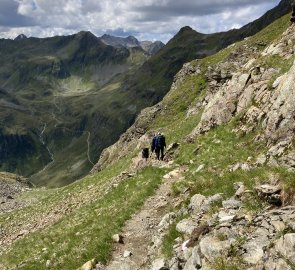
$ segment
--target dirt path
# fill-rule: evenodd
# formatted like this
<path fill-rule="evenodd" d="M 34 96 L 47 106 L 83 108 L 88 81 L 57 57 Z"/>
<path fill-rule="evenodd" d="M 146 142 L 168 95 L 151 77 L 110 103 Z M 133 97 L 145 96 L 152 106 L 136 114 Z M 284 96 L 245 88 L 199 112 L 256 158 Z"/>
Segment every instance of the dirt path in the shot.
<path fill-rule="evenodd" d="M 124 244 L 114 244 L 113 248 L 112 261 L 106 266 L 105 270 L 135 270 L 139 269 L 144 270 L 151 269 L 148 267 L 150 262 L 156 254 L 149 254 L 149 247 L 152 243 L 152 237 L 157 234 L 158 230 L 157 224 L 158 225 L 165 214 L 170 212 L 171 206 L 178 202 L 171 195 L 171 185 L 182 178 L 182 173 L 186 168 L 180 167 L 172 171 L 163 178 L 163 182 L 154 195 L 147 200 L 141 210 L 137 213 L 127 222 L 122 230 L 121 234 L 124 238 Z M 124 258 L 124 252 L 128 251 L 132 253 L 131 257 Z"/>

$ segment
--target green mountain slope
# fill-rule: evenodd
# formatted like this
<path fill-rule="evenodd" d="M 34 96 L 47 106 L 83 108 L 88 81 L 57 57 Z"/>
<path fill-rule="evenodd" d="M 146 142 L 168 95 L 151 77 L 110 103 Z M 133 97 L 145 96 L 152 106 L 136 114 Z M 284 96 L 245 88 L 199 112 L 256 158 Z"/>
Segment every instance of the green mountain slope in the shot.
<path fill-rule="evenodd" d="M 133 125 L 116 144 L 104 151 L 99 166 L 102 170 L 63 188 L 47 190 L 33 190 L 22 195 L 23 200 L 34 198 L 37 202 L 29 207 L 10 213 L 0 214 L 1 235 L 0 266 L 4 269 L 44 269 L 47 265 L 52 269 L 76 269 L 93 258 L 104 263 L 110 258 L 112 235 L 119 232 L 123 225 L 143 204 L 161 183 L 163 175 L 179 167 L 186 167 L 184 176 L 174 184 L 172 190 L 167 196 L 175 198 L 177 203 L 168 207 L 168 211 L 178 212 L 183 206 L 187 206 L 188 198 L 196 193 L 207 195 L 221 193 L 227 198 L 234 195 L 233 182 L 242 181 L 250 192 L 245 209 L 253 215 L 263 207 L 255 195 L 253 189 L 256 183 L 263 183 L 276 180 L 282 185 L 286 199 L 294 203 L 294 170 L 288 166 L 265 163 L 256 164 L 256 159 L 286 138 L 267 140 L 267 129 L 272 127 L 273 105 L 264 107 L 273 97 L 285 91 L 283 83 L 294 77 L 294 53 L 290 52 L 294 45 L 294 27 L 287 30 L 289 16 L 285 16 L 254 36 L 227 48 L 212 56 L 191 62 L 178 73 L 171 89 L 162 102 L 151 108 L 144 109 Z M 212 126 L 205 132 L 195 133 L 196 128 L 207 124 L 205 115 L 211 115 L 210 109 L 214 102 L 222 101 L 222 96 L 228 94 L 225 89 L 234 94 L 236 89 L 242 89 L 242 96 L 258 83 L 264 94 L 269 93 L 269 100 L 265 102 L 266 95 L 256 95 L 259 91 L 254 91 L 243 110 L 238 111 L 237 106 L 242 99 L 236 96 L 228 100 L 229 106 L 216 107 L 217 114 L 212 116 L 213 120 L 226 114 L 227 110 L 235 106 L 229 118 Z M 179 143 L 168 151 L 166 156 L 170 163 L 160 163 L 156 161 L 142 163 L 139 157 L 141 149 L 149 144 L 153 133 L 159 130 L 165 133 L 168 142 Z M 284 120 L 293 125 L 294 107 L 289 107 L 288 102 L 292 99 L 287 99 L 284 106 L 292 113 L 273 127 L 281 137 L 285 127 Z M 277 156 L 272 157 L 279 162 L 284 162 L 285 158 L 294 151 L 294 133 L 292 133 L 290 146 Z M 174 243 L 173 227 L 168 233 L 165 244 L 167 254 Z M 259 108 L 266 111 L 258 122 L 251 122 L 252 116 L 256 119 L 255 114 L 248 116 L 249 112 L 257 112 Z M 242 163 L 252 167 L 248 170 L 231 170 L 235 165 Z M 281 75 L 285 76 L 276 87 L 274 83 Z M 240 262 L 234 269 L 244 269 L 244 264 Z M 273 48 L 281 48 L 280 54 L 274 54 Z M 203 164 L 203 170 L 196 171 Z M 213 206 L 210 213 L 215 214 Z M 287 128 L 285 135 L 290 134 Z M 232 269 L 225 266 L 221 269 Z M 225 77 L 220 74 L 230 74 Z M 219 93 L 224 93 L 217 99 Z M 185 213 L 181 218 L 187 218 Z M 259 65 L 260 71 L 256 69 Z"/>
<path fill-rule="evenodd" d="M 129 104 L 132 97 L 127 93 L 121 93 L 119 90 L 124 83 L 122 74 L 133 73 L 148 57 L 143 51 L 137 48 L 128 49 L 111 47 L 104 44 L 99 39 L 89 32 L 81 32 L 76 35 L 41 39 L 35 38 L 30 38 L 13 41 L 9 40 L 0 40 L 0 59 L 3 64 L 0 69 L 1 100 L 0 105 L 1 120 L 0 127 L 1 170 L 15 172 L 27 176 L 32 176 L 32 182 L 38 185 L 64 185 L 78 178 L 88 172 L 93 165 L 102 149 L 116 140 L 119 136 L 132 122 L 137 112 L 145 105 L 145 101 L 139 100 Z"/>

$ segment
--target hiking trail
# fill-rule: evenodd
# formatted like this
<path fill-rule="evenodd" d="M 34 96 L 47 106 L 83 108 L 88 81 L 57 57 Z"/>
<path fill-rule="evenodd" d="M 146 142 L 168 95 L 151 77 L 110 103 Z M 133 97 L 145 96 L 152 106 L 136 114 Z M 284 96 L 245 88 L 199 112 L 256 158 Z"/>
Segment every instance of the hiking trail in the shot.
<path fill-rule="evenodd" d="M 112 259 L 105 268 L 105 270 L 122 270 L 133 269 L 131 270 L 140 269 L 145 270 L 150 269 L 149 265 L 157 254 L 150 248 L 153 241 L 153 236 L 157 234 L 159 229 L 158 225 L 165 214 L 169 213 L 171 208 L 182 201 L 181 197 L 175 198 L 172 196 L 171 189 L 172 184 L 183 178 L 182 173 L 187 169 L 184 167 L 177 167 L 164 176 L 161 184 L 157 190 L 156 190 L 154 195 L 147 199 L 142 208 L 127 221 L 120 233 L 124 238 L 124 244 L 114 243 L 112 254 Z M 172 167 L 164 162 L 152 160 L 152 166 L 167 166 Z"/>

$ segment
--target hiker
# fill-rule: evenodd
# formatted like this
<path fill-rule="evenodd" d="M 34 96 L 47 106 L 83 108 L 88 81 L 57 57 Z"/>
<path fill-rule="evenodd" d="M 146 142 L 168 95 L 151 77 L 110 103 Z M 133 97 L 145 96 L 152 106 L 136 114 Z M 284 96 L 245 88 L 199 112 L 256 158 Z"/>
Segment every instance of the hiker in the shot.
<path fill-rule="evenodd" d="M 146 162 L 149 157 L 149 148 L 143 148 L 142 153 L 142 158 L 146 160 Z"/>
<path fill-rule="evenodd" d="M 155 150 L 157 137 L 157 134 L 155 133 L 152 140 L 151 145 L 151 152 L 152 154 Z"/>
<path fill-rule="evenodd" d="M 164 149 L 166 146 L 165 138 L 163 134 L 159 133 L 158 133 L 156 138 L 155 145 L 155 149 L 156 155 L 158 160 L 163 160 L 164 156 Z"/>

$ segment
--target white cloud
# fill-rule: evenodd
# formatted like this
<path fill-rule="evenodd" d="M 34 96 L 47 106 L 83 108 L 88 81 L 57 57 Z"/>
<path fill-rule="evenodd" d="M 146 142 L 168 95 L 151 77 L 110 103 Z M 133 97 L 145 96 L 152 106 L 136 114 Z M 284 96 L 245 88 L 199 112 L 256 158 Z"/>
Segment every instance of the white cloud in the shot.
<path fill-rule="evenodd" d="M 207 33 L 222 31 L 235 27 L 243 25 L 257 18 L 269 9 L 279 3 L 279 0 L 225 0 L 221 1 L 213 0 L 200 1 L 182 0 L 143 0 L 141 1 L 129 0 L 29 0 L 1 0 L 0 5 L 0 26 L 2 26 L 2 31 L 0 28 L 0 37 L 9 37 L 13 38 L 18 34 L 23 33 L 29 36 L 37 36 L 41 37 L 73 33 L 83 30 L 89 30 L 97 35 L 101 35 L 106 32 L 112 33 L 131 34 L 136 36 L 140 39 L 159 39 L 166 41 L 172 37 L 181 27 L 188 25 L 200 32 Z M 8 16 L 4 16 L 8 6 L 12 15 L 14 11 L 15 20 L 10 22 Z M 12 1 L 18 5 L 7 5 Z M 4 17 L 2 24 L 1 17 L 2 13 Z"/>

